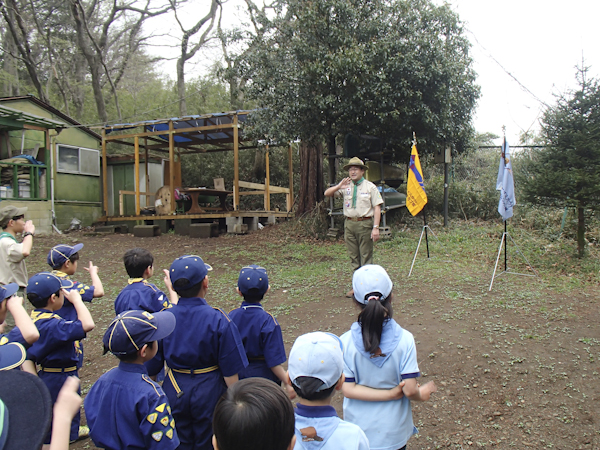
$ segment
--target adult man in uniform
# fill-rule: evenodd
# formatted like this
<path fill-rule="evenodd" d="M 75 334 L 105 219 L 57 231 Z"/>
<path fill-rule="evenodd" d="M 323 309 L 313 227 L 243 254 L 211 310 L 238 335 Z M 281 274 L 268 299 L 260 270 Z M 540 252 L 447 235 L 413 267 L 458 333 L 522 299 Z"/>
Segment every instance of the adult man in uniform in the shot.
<path fill-rule="evenodd" d="M 25 221 L 24 217 L 27 207 L 20 208 L 10 205 L 0 209 L 0 225 L 2 229 L 0 236 L 0 284 L 7 284 L 15 281 L 21 288 L 27 287 L 28 277 L 24 259 L 30 254 L 33 243 L 33 235 L 35 231 L 35 227 L 31 220 Z M 22 243 L 17 242 L 17 234 L 22 233 Z"/>
<path fill-rule="evenodd" d="M 372 264 L 373 250 L 373 245 L 379 238 L 379 226 L 381 215 L 381 205 L 383 201 L 380 193 L 375 185 L 364 178 L 364 173 L 368 168 L 360 158 L 354 156 L 343 168 L 348 171 L 349 176 L 345 178 L 338 184 L 327 189 L 323 195 L 330 197 L 336 195 L 343 195 L 343 211 L 345 218 L 344 237 L 354 271 L 365 264 Z M 354 294 L 352 290 L 345 295 L 351 299 Z"/>

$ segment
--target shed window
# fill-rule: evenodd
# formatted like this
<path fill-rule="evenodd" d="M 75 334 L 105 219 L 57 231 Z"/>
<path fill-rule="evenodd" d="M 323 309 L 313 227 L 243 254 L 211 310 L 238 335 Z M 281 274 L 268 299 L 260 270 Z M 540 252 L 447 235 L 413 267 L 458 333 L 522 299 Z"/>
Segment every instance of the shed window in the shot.
<path fill-rule="evenodd" d="M 97 150 L 60 145 L 58 147 L 58 162 L 57 171 L 62 172 L 98 176 L 100 175 L 100 152 Z"/>

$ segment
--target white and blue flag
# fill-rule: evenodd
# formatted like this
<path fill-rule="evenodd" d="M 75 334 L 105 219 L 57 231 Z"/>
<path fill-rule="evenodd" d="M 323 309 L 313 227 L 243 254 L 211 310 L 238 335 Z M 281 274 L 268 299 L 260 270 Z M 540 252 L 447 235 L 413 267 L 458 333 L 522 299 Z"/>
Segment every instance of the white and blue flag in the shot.
<path fill-rule="evenodd" d="M 504 221 L 513 216 L 513 208 L 516 204 L 516 200 L 514 192 L 514 182 L 512 170 L 512 165 L 510 159 L 510 149 L 505 137 L 502 147 L 502 153 L 498 173 L 496 189 L 500 191 L 500 198 L 498 207 L 498 211 Z"/>

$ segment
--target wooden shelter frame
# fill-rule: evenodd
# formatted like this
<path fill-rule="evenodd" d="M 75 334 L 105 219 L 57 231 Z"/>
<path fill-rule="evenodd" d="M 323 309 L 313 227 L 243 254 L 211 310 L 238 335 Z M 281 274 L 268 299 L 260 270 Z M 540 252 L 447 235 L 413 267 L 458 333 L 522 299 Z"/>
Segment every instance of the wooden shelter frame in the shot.
<path fill-rule="evenodd" d="M 135 195 L 135 216 L 127 216 L 131 219 L 144 220 L 150 219 L 207 218 L 263 215 L 286 216 L 291 210 L 293 202 L 293 178 L 292 147 L 288 144 L 289 188 L 270 185 L 269 162 L 269 147 L 266 145 L 266 171 L 265 184 L 245 182 L 239 179 L 239 151 L 249 149 L 255 149 L 259 146 L 254 141 L 244 140 L 240 130 L 241 124 L 252 111 L 235 111 L 224 113 L 193 116 L 106 126 L 101 129 L 102 143 L 102 159 L 103 207 L 106 221 L 122 220 L 123 216 L 108 216 L 108 180 L 107 147 L 110 142 L 133 147 L 134 151 L 135 177 L 135 191 L 123 191 L 122 193 Z M 149 191 L 148 164 L 150 151 L 168 153 L 169 167 L 169 180 L 164 180 L 170 187 L 171 198 L 175 199 L 175 155 L 180 160 L 182 155 L 190 154 L 234 151 L 233 211 L 192 215 L 188 214 L 176 215 L 176 202 L 171 202 L 170 214 L 165 216 L 141 216 L 140 196 L 155 196 Z M 255 213 L 240 211 L 240 195 L 264 195 L 264 211 Z M 287 196 L 287 211 L 270 211 L 270 194 L 283 193 Z M 143 149 L 146 178 L 146 188 L 144 193 L 140 188 L 140 153 Z M 176 142 L 176 136 L 181 136 L 187 142 Z M 249 188 L 253 191 L 240 191 L 240 188 Z"/>

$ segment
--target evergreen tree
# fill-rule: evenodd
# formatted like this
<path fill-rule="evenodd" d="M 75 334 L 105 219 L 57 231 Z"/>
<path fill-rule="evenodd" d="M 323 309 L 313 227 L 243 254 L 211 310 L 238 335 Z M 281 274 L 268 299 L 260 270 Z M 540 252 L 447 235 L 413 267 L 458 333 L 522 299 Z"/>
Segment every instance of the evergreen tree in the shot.
<path fill-rule="evenodd" d="M 578 68 L 576 76 L 578 87 L 564 95 L 558 95 L 556 105 L 549 107 L 545 112 L 542 119 L 542 131 L 548 147 L 530 152 L 528 161 L 526 165 L 527 175 L 523 189 L 526 198 L 533 203 L 546 205 L 561 206 L 569 205 L 577 208 L 578 214 L 577 240 L 579 257 L 584 256 L 585 234 L 585 209 L 600 207 L 600 85 L 598 80 L 587 78 L 587 68 Z"/>

